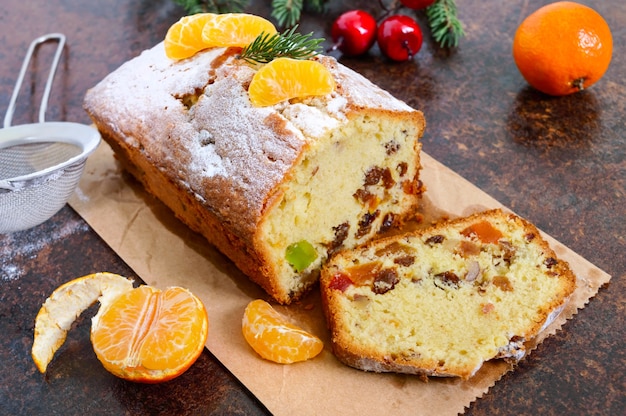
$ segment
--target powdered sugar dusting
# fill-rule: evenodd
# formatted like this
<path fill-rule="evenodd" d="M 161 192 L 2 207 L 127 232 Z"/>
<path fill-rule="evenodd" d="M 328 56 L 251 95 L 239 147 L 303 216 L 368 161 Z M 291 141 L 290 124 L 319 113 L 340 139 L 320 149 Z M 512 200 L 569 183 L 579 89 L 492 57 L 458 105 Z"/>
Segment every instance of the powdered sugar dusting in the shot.
<path fill-rule="evenodd" d="M 302 103 L 296 103 L 285 107 L 281 114 L 289 120 L 295 127 L 302 131 L 305 136 L 313 138 L 320 138 L 327 134 L 331 130 L 339 126 L 340 122 L 337 118 L 333 117 L 328 113 L 324 112 L 319 108 L 314 106 L 306 105 Z"/>
<path fill-rule="evenodd" d="M 8 264 L 6 265 L 2 264 L 2 281 L 5 281 L 16 280 L 21 276 L 21 272 L 18 266 L 13 264 Z"/>
<path fill-rule="evenodd" d="M 20 233 L 28 233 L 28 243 L 23 244 L 23 239 L 19 238 L 18 233 L 8 234 L 0 237 L 4 240 L 0 248 L 0 281 L 5 282 L 17 280 L 25 274 L 25 268 L 29 261 L 35 259 L 41 250 L 62 240 L 73 234 L 88 231 L 88 225 L 79 219 L 66 221 L 57 229 L 51 230 L 43 225 Z"/>
<path fill-rule="evenodd" d="M 221 216 L 223 221 L 236 227 L 243 226 L 240 218 L 249 218 L 246 227 L 255 227 L 270 196 L 300 158 L 304 148 L 348 121 L 347 115 L 356 108 L 415 111 L 355 72 L 343 67 L 332 57 L 319 57 L 320 61 L 330 69 L 338 84 L 337 92 L 326 96 L 309 98 L 260 108 L 251 105 L 247 90 L 256 69 L 237 57 L 234 49 L 216 48 L 203 51 L 188 59 L 173 61 L 165 56 L 163 44 L 161 43 L 120 67 L 87 93 L 84 106 L 100 124 L 104 124 L 130 146 L 140 152 L 181 187 L 190 191 L 212 211 Z M 249 229 L 233 231 L 242 235 L 250 234 Z"/>

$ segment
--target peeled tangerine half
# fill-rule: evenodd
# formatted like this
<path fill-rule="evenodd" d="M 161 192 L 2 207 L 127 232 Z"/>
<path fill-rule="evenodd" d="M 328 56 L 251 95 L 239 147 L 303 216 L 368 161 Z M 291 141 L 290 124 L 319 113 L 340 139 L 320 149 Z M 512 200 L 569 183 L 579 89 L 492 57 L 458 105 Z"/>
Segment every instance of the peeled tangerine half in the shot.
<path fill-rule="evenodd" d="M 290 322 L 280 314 L 268 303 L 262 300 L 253 300 L 247 305 L 242 322 L 242 328 L 243 336 L 251 347 L 263 358 L 277 363 L 288 364 L 307 360 L 318 355 L 323 350 L 323 342 L 317 337 Z"/>
<path fill-rule="evenodd" d="M 91 340 L 96 355 L 106 369 L 116 376 L 133 381 L 153 383 L 169 380 L 183 373 L 194 363 L 203 350 L 208 334 L 208 318 L 205 307 L 199 299 L 185 288 L 173 287 L 161 290 L 146 285 L 133 288 L 132 280 L 112 273 L 95 273 L 71 281 L 57 288 L 45 302 L 36 318 L 32 357 L 38 369 L 43 373 L 57 350 L 64 342 L 67 332 L 76 318 L 96 301 L 100 300 L 100 309 L 92 319 Z"/>

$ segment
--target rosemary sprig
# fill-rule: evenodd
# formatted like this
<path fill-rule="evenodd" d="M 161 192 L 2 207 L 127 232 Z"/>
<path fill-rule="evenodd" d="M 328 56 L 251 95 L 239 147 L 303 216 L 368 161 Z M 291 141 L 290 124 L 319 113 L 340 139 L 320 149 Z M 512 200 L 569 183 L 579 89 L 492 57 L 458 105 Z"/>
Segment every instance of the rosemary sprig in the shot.
<path fill-rule="evenodd" d="M 464 30 L 462 24 L 457 15 L 457 6 L 455 0 L 438 0 L 426 9 L 426 13 L 433 38 L 442 48 L 449 47 L 457 47 L 460 37 L 464 36 Z"/>
<path fill-rule="evenodd" d="M 296 32 L 297 25 L 281 33 L 277 33 L 270 35 L 264 32 L 259 35 L 255 40 L 244 48 L 239 57 L 251 63 L 267 63 L 279 57 L 289 57 L 295 59 L 307 59 L 321 52 L 321 43 L 325 40 L 322 38 L 312 38 L 313 32 L 305 35 Z"/>

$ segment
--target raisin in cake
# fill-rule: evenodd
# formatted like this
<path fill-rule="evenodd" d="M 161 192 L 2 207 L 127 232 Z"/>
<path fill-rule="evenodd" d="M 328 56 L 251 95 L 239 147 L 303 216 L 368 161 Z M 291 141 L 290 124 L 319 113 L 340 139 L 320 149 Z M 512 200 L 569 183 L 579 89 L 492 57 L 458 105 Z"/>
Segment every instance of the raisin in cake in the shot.
<path fill-rule="evenodd" d="M 521 359 L 525 353 L 524 343 L 534 337 L 556 317 L 575 288 L 575 278 L 567 263 L 558 259 L 535 227 L 517 216 L 497 209 L 436 225 L 426 230 L 376 240 L 355 249 L 338 252 L 323 268 L 321 276 L 322 299 L 331 334 L 334 354 L 344 363 L 362 370 L 470 378 L 487 360 L 499 358 Z"/>
<path fill-rule="evenodd" d="M 421 138 L 425 125 L 423 115 L 330 57 L 316 58 L 330 70 L 336 82 L 336 91 L 326 96 L 296 99 L 268 107 L 252 107 L 246 91 L 256 69 L 238 57 L 238 48 L 213 48 L 202 51 L 188 59 L 174 61 L 166 58 L 162 43 L 124 64 L 87 92 L 84 107 L 125 168 L 141 181 L 147 190 L 164 202 L 190 228 L 202 234 L 277 301 L 286 304 L 300 297 L 318 280 L 320 267 L 335 250 L 365 242 L 381 231 L 399 224 L 415 210 L 421 189 L 419 179 Z"/>

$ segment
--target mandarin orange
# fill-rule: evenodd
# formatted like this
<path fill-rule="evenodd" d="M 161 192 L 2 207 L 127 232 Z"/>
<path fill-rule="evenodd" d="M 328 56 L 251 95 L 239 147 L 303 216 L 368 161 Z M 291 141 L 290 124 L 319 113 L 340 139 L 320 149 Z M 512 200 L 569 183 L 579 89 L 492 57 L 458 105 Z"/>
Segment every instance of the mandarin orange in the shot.
<path fill-rule="evenodd" d="M 140 286 L 134 289 L 132 280 L 114 273 L 95 273 L 69 281 L 57 288 L 43 304 L 35 320 L 34 342 L 32 348 L 32 357 L 38 369 L 44 373 L 57 350 L 61 347 L 71 326 L 78 316 L 98 300 L 101 307 L 92 320 L 91 341 L 97 356 L 107 370 L 119 377 L 134 381 L 153 383 L 169 380 L 181 374 L 191 366 L 202 352 L 208 335 L 208 319 L 206 310 L 201 301 L 186 289 L 175 287 L 162 291 L 150 286 Z"/>
<path fill-rule="evenodd" d="M 334 91 L 336 84 L 333 76 L 327 68 L 319 62 L 311 60 L 300 60 L 282 57 L 274 60 L 262 66 L 254 75 L 248 91 L 252 104 L 257 107 L 273 105 L 289 99 L 325 95 Z"/>
<path fill-rule="evenodd" d="M 170 287 L 163 291 L 149 286 L 141 286 L 118 297 L 110 305 L 104 306 L 92 320 L 91 339 L 96 355 L 106 369 L 116 376 L 129 380 L 148 383 L 167 381 L 180 375 L 194 363 L 203 350 L 208 334 L 208 320 L 207 313 L 201 301 L 188 290 L 178 287 Z"/>
<path fill-rule="evenodd" d="M 588 6 L 568 1 L 560 1 L 540 8 L 524 19 L 516 31 L 513 42 L 513 56 L 520 73 L 532 87 L 544 93 L 555 96 L 567 95 L 588 88 L 599 80 L 607 70 L 612 56 L 612 35 L 608 25 L 601 15 Z"/>
<path fill-rule="evenodd" d="M 307 360 L 318 355 L 323 350 L 323 343 L 319 338 L 287 320 L 287 318 L 278 313 L 270 304 L 262 300 L 253 300 L 246 306 L 242 323 L 242 333 L 249 345 L 263 358 L 277 363 L 288 364 Z"/>

